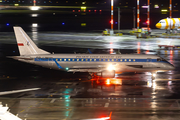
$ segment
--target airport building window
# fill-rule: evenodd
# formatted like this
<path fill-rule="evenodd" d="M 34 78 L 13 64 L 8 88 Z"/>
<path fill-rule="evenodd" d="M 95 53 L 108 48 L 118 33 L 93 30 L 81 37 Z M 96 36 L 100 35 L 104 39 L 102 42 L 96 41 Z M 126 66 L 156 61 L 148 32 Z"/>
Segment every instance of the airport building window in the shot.
<path fill-rule="evenodd" d="M 83 59 L 80 60 L 83 61 Z"/>
<path fill-rule="evenodd" d="M 69 60 L 70 62 L 70 59 Z"/>
<path fill-rule="evenodd" d="M 122 60 L 123 59 L 119 60 L 122 61 Z"/>
<path fill-rule="evenodd" d="M 85 60 L 88 61 L 88 59 Z"/>
<path fill-rule="evenodd" d="M 132 60 L 135 61 L 135 60 L 136 59 Z"/>
<path fill-rule="evenodd" d="M 128 60 L 131 61 L 131 59 Z"/>
<path fill-rule="evenodd" d="M 62 61 L 62 59 L 59 60 Z"/>
<path fill-rule="evenodd" d="M 105 62 L 105 59 L 104 60 Z"/>
<path fill-rule="evenodd" d="M 98 60 L 101 61 L 101 59 Z"/>
<path fill-rule="evenodd" d="M 96 61 L 96 59 L 93 60 Z"/>
<path fill-rule="evenodd" d="M 66 59 L 63 60 L 66 61 Z"/>
<path fill-rule="evenodd" d="M 79 59 L 76 60 L 79 61 Z"/>
<path fill-rule="evenodd" d="M 89 60 L 92 61 L 92 59 Z"/>
<path fill-rule="evenodd" d="M 71 60 L 74 61 L 74 60 L 75 59 Z"/>
<path fill-rule="evenodd" d="M 114 59 L 111 60 L 114 61 Z"/>

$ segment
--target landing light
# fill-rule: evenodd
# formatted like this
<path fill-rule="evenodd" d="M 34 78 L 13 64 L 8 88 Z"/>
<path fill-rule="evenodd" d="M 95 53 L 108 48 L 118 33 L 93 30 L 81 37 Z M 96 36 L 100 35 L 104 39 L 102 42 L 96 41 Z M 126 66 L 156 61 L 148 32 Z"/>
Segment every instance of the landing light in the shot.
<path fill-rule="evenodd" d="M 67 67 L 64 69 L 69 70 L 69 68 Z"/>
<path fill-rule="evenodd" d="M 155 77 L 156 77 L 156 73 L 153 73 L 152 76 Z"/>
<path fill-rule="evenodd" d="M 109 65 L 107 68 L 107 70 L 111 71 L 115 69 L 113 65 Z"/>
<path fill-rule="evenodd" d="M 29 8 L 32 10 L 39 10 L 41 8 L 37 6 L 33 6 Z"/>

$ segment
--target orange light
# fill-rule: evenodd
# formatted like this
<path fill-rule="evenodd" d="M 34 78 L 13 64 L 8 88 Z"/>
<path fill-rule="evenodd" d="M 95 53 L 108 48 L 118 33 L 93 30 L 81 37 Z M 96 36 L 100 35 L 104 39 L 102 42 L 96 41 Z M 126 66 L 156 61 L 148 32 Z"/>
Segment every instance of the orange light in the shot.
<path fill-rule="evenodd" d="M 107 79 L 106 84 L 109 85 L 110 85 L 110 79 Z"/>
<path fill-rule="evenodd" d="M 149 21 L 147 19 L 146 23 L 149 24 Z"/>

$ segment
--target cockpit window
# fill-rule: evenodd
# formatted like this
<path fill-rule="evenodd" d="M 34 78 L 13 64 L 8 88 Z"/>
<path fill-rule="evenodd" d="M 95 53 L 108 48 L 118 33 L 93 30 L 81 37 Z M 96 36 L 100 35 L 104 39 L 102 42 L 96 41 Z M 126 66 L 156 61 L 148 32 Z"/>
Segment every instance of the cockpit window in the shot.
<path fill-rule="evenodd" d="M 157 60 L 158 62 L 161 61 L 166 61 L 166 60 L 162 58 L 158 58 Z"/>
<path fill-rule="evenodd" d="M 158 23 L 165 23 L 165 21 L 161 21 Z"/>

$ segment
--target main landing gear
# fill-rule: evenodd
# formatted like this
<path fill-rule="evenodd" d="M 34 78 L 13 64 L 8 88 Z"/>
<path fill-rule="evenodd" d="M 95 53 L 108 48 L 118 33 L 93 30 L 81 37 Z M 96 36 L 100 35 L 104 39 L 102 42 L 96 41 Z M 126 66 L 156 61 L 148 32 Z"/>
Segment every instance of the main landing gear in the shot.
<path fill-rule="evenodd" d="M 153 81 L 156 77 L 156 73 L 151 73 L 151 78 Z"/>

